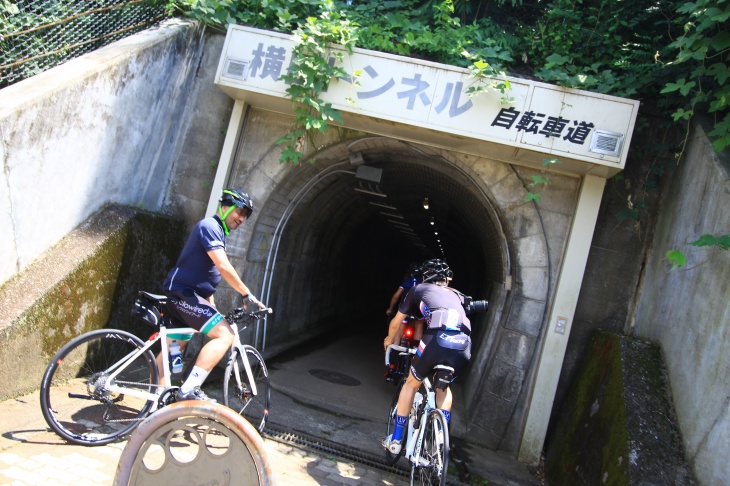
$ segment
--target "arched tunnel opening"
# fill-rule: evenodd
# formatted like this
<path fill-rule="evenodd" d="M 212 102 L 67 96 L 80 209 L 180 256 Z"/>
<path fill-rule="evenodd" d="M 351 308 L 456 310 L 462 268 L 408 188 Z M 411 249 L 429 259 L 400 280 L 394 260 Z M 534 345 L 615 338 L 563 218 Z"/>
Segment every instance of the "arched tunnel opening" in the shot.
<path fill-rule="evenodd" d="M 338 146 L 319 154 L 313 164 L 304 163 L 279 182 L 258 218 L 274 226 L 282 225 L 280 243 L 272 248 L 275 259 L 268 302 L 276 311 L 267 324 L 266 347 L 286 350 L 283 356 L 300 356 L 339 339 L 351 345 L 353 335 L 367 353 L 343 353 L 343 360 L 363 359 L 362 368 L 378 363 L 384 371 L 382 341 L 387 332 L 388 320 L 385 312 L 410 263 L 435 258 L 446 259 L 454 273 L 453 287 L 476 300 L 504 302 L 505 277 L 510 268 L 506 239 L 487 192 L 475 177 L 459 165 L 416 145 L 381 137 L 370 137 Z M 473 331 L 472 366 L 485 367 L 488 351 L 482 343 L 493 343 L 494 339 L 482 339 L 496 320 L 494 311 L 470 315 Z M 481 386 L 480 372 L 468 368 L 458 382 L 470 386 L 472 396 Z M 357 175 L 363 170 L 369 173 L 381 171 L 378 180 L 365 180 Z M 382 371 L 366 378 L 375 382 L 384 382 Z M 337 370 L 341 363 L 333 362 L 330 369 Z M 382 393 L 393 393 L 387 387 Z"/>

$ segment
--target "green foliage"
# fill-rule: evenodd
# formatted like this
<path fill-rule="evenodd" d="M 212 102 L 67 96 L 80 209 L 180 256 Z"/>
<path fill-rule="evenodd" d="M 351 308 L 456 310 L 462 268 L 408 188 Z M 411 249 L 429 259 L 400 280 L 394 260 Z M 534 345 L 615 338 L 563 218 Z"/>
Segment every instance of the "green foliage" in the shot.
<path fill-rule="evenodd" d="M 333 108 L 331 104 L 323 101 L 320 97 L 321 93 L 327 90 L 331 80 L 351 76 L 341 66 L 343 58 L 342 52 L 331 48 L 335 44 L 343 47 L 348 54 L 352 54 L 357 35 L 357 29 L 335 9 L 331 0 L 323 1 L 319 17 L 308 17 L 305 24 L 294 31 L 296 44 L 293 50 L 293 57 L 289 72 L 280 77 L 291 85 L 286 90 L 295 105 L 295 128 L 290 133 L 278 140 L 276 144 L 285 144 L 279 161 L 297 164 L 302 155 L 302 147 L 307 136 L 313 131 L 323 132 L 327 130 L 331 121 L 342 123 L 340 112 Z M 330 63 L 332 57 L 336 62 Z"/>
<path fill-rule="evenodd" d="M 721 151 L 730 145 L 730 111 L 728 104 L 730 89 L 726 82 L 730 76 L 728 53 L 730 49 L 730 34 L 727 21 L 730 16 L 730 3 L 725 0 L 699 0 L 681 4 L 677 10 L 678 14 L 684 14 L 677 20 L 683 24 L 683 34 L 668 46 L 676 55 L 673 61 L 667 64 L 667 68 L 683 67 L 676 72 L 676 80 L 666 83 L 660 93 L 675 97 L 678 92 L 686 101 L 674 111 L 672 115 L 673 120 L 688 122 L 697 111 L 711 114 L 715 119 L 714 128 L 708 135 L 715 139 L 713 145 L 716 151 Z"/>
<path fill-rule="evenodd" d="M 682 252 L 675 250 L 670 250 L 666 255 L 667 258 L 672 265 L 671 270 L 684 266 L 686 263 L 686 256 Z"/>
<path fill-rule="evenodd" d="M 687 244 L 696 247 L 706 247 L 719 249 L 719 251 L 714 254 L 708 259 L 692 268 L 696 268 L 725 251 L 730 250 L 730 235 L 715 236 L 710 234 L 703 234 L 700 238 Z M 683 252 L 676 250 L 671 250 L 667 252 L 666 256 L 668 260 L 672 265 L 671 270 L 681 267 L 686 265 L 686 257 Z"/>
<path fill-rule="evenodd" d="M 554 84 L 642 100 L 642 112 L 650 111 L 684 125 L 698 112 L 714 117 L 711 135 L 716 150 L 723 150 L 730 142 L 730 122 L 728 106 L 730 67 L 727 56 L 730 47 L 727 20 L 730 16 L 730 3 L 726 0 L 636 0 L 631 2 L 616 0 L 549 0 L 545 2 L 524 2 L 520 0 L 499 0 L 488 2 L 460 0 L 355 0 L 351 2 L 326 0 L 168 0 L 173 6 L 186 14 L 223 29 L 231 22 L 290 33 L 303 29 L 314 29 L 309 36 L 321 42 L 337 42 L 337 35 L 327 36 L 329 24 L 349 19 L 341 29 L 350 33 L 348 40 L 359 47 L 469 68 L 474 83 L 467 90 L 471 96 L 490 90 L 496 90 L 503 94 L 502 102 L 508 105 L 510 86 L 505 74 L 534 77 Z M 321 79 L 307 88 L 311 100 L 298 93 L 296 103 L 308 107 L 309 128 L 318 130 L 337 118 L 316 102 L 317 85 L 324 86 Z M 301 132 L 291 136 L 289 142 L 303 141 Z M 336 76 L 329 67 L 317 62 L 324 71 Z M 323 31 L 319 32 L 313 27 L 321 22 Z M 329 11 L 330 20 L 318 15 Z M 297 116 L 304 121 L 304 112 Z"/>
<path fill-rule="evenodd" d="M 723 251 L 730 249 L 730 235 L 725 235 L 717 237 L 713 235 L 708 234 L 704 234 L 697 240 L 688 244 L 690 245 L 700 247 L 717 247 Z"/>

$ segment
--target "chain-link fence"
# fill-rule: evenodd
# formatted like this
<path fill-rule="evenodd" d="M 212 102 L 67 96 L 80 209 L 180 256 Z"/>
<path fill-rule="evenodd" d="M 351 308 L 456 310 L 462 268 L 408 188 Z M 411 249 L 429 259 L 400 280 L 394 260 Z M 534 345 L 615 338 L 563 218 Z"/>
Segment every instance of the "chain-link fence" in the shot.
<path fill-rule="evenodd" d="M 16 1 L 0 0 L 0 89 L 10 85 L 154 25 L 166 18 L 165 2 L 160 0 L 22 0 Z"/>

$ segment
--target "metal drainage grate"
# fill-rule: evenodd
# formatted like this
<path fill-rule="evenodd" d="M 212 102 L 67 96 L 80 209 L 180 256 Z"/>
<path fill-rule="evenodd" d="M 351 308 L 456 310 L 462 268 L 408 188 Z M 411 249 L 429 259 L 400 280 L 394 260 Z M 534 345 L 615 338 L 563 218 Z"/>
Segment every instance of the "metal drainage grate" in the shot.
<path fill-rule="evenodd" d="M 300 447 L 307 450 L 312 450 L 356 462 L 362 465 L 398 476 L 405 477 L 410 477 L 410 463 L 406 467 L 406 462 L 403 458 L 394 466 L 388 466 L 383 462 L 383 458 L 336 443 L 312 436 L 297 434 L 273 426 L 265 428 L 262 436 L 280 443 Z M 447 479 L 447 484 L 455 486 L 470 486 L 461 481 L 456 477 L 449 475 Z"/>

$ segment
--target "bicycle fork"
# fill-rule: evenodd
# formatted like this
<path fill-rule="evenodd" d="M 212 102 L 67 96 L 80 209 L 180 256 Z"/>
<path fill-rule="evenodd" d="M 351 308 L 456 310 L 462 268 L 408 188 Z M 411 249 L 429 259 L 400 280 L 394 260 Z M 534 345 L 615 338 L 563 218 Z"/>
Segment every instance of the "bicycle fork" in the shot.
<path fill-rule="evenodd" d="M 243 346 L 239 344 L 237 347 L 238 352 L 241 356 L 244 367 L 246 374 L 249 379 L 249 383 L 253 396 L 257 396 L 257 391 L 256 384 L 254 379 L 252 370 L 249 362 L 248 357 Z M 237 384 L 241 384 L 242 381 L 239 368 L 234 363 L 233 370 L 235 375 Z M 235 361 L 235 357 L 231 354 L 231 359 Z M 238 341 L 238 336 L 236 330 L 236 341 Z"/>

